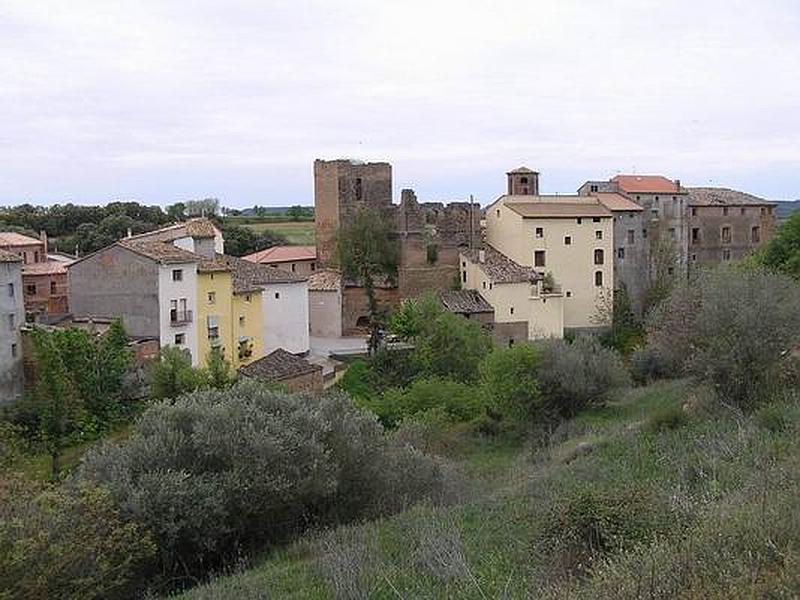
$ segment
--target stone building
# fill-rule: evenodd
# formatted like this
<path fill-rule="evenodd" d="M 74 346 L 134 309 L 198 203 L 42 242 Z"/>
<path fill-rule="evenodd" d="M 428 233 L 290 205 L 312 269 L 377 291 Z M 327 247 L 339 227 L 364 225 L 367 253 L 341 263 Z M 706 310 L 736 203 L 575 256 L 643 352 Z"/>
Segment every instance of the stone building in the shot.
<path fill-rule="evenodd" d="M 315 272 L 317 264 L 316 246 L 274 246 L 242 257 L 243 259 L 301 275 L 308 276 Z"/>
<path fill-rule="evenodd" d="M 311 363 L 304 358 L 291 353 L 283 349 L 277 349 L 269 354 L 239 369 L 240 375 L 266 383 L 285 387 L 290 392 L 311 392 L 318 393 L 322 391 L 324 386 L 322 366 Z"/>
<path fill-rule="evenodd" d="M 0 250 L 0 403 L 17 400 L 23 392 L 23 357 L 20 328 L 24 323 L 24 309 L 22 287 L 22 265 L 23 259 L 15 253 Z"/>
<path fill-rule="evenodd" d="M 340 227 L 345 224 L 363 207 L 373 209 L 388 223 L 399 246 L 399 264 L 396 282 L 380 282 L 376 290 L 379 302 L 386 307 L 394 307 L 402 298 L 415 297 L 426 291 L 449 289 L 459 275 L 459 253 L 475 245 L 480 238 L 481 206 L 471 202 L 455 202 L 447 204 L 435 202 L 418 202 L 413 190 L 402 190 L 399 204 L 392 204 L 392 172 L 389 163 L 365 163 L 348 160 L 316 160 L 314 166 L 315 196 L 315 222 L 318 265 L 325 267 L 336 267 L 335 253 L 336 235 Z M 341 286 L 342 316 L 341 332 L 346 336 L 361 331 L 368 321 L 365 294 L 354 282 L 343 281 Z"/>
<path fill-rule="evenodd" d="M 771 239 L 775 230 L 775 210 L 776 204 L 750 194 L 725 188 L 697 187 L 689 187 L 689 234 L 688 249 L 690 269 L 703 266 L 709 266 L 742 258 Z"/>

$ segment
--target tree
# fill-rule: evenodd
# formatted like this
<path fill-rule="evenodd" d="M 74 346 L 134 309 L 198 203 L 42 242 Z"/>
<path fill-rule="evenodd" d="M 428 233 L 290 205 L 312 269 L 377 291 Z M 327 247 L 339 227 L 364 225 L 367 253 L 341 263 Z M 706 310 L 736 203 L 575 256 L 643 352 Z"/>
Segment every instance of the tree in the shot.
<path fill-rule="evenodd" d="M 678 279 L 677 274 L 679 263 L 679 252 L 674 241 L 665 229 L 664 225 L 660 223 L 650 229 L 650 237 L 649 256 L 650 260 L 649 285 L 644 294 L 643 304 L 645 313 L 657 306 L 668 296 L 672 288 Z"/>
<path fill-rule="evenodd" d="M 452 423 L 473 421 L 482 415 L 484 408 L 483 397 L 479 388 L 471 385 L 437 377 L 416 379 L 407 389 L 393 388 L 367 405 L 377 414 L 384 425 L 390 427 L 397 425 L 404 419 L 413 418 L 432 410 L 441 411 L 447 421 Z"/>
<path fill-rule="evenodd" d="M 187 217 L 212 217 L 219 214 L 220 202 L 218 198 L 206 198 L 201 200 L 191 200 L 184 203 L 184 212 Z"/>
<path fill-rule="evenodd" d="M 523 421 L 542 418 L 543 402 L 539 387 L 538 372 L 540 365 L 540 352 L 531 344 L 519 344 L 509 348 L 495 348 L 485 359 L 480 367 L 481 383 L 485 394 L 491 399 L 493 409 L 499 413 Z"/>
<path fill-rule="evenodd" d="M 217 348 L 213 348 L 208 352 L 205 371 L 207 382 L 210 387 L 219 389 L 227 387 L 233 382 L 234 378 L 231 365 L 225 358 L 223 353 Z"/>
<path fill-rule="evenodd" d="M 225 253 L 234 256 L 243 256 L 249 254 L 274 246 L 287 244 L 288 240 L 282 235 L 269 230 L 258 233 L 247 227 L 227 223 L 223 223 L 220 228 L 225 240 Z"/>
<path fill-rule="evenodd" d="M 192 367 L 191 360 L 189 353 L 175 346 L 168 346 L 161 349 L 159 360 L 155 361 L 151 367 L 150 380 L 150 393 L 152 398 L 156 399 L 175 398 L 183 394 L 196 390 L 201 387 L 203 380 L 202 374 Z"/>
<path fill-rule="evenodd" d="M 295 205 L 287 209 L 286 213 L 291 219 L 295 221 L 299 221 L 307 218 L 311 216 L 311 211 L 305 207 L 299 205 Z"/>
<path fill-rule="evenodd" d="M 411 341 L 422 335 L 438 316 L 444 312 L 444 308 L 438 298 L 432 293 L 427 293 L 420 298 L 415 299 L 411 298 L 403 300 L 398 308 L 391 314 L 387 324 L 389 331 L 404 340 Z"/>
<path fill-rule="evenodd" d="M 337 256 L 344 276 L 357 282 L 364 290 L 367 297 L 370 335 L 368 345 L 369 354 L 374 354 L 379 344 L 379 332 L 383 323 L 383 314 L 378 305 L 375 293 L 376 281 L 385 280 L 392 283 L 396 280 L 399 259 L 397 244 L 390 227 L 377 211 L 370 208 L 361 208 L 354 216 L 352 220 L 339 230 L 337 241 Z"/>
<path fill-rule="evenodd" d="M 167 214 L 172 221 L 179 222 L 186 220 L 186 204 L 182 202 L 178 202 L 171 205 L 167 206 L 166 211 Z"/>
<path fill-rule="evenodd" d="M 474 382 L 478 377 L 480 364 L 491 349 L 492 343 L 479 324 L 454 314 L 444 311 L 431 321 L 415 339 L 415 347 L 411 359 L 419 375 L 430 377 L 437 376 L 461 382 Z"/>
<path fill-rule="evenodd" d="M 775 236 L 758 256 L 758 262 L 771 269 L 785 274 L 800 280 L 800 211 L 790 216 L 779 228 Z"/>

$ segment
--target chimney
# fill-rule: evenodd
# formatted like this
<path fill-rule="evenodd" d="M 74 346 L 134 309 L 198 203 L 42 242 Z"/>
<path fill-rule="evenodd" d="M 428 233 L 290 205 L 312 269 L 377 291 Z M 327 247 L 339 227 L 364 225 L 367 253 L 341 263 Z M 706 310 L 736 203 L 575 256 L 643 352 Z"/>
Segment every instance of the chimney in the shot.
<path fill-rule="evenodd" d="M 45 257 L 43 262 L 46 262 L 47 259 L 46 256 L 48 252 L 48 238 L 47 234 L 45 230 L 40 230 L 40 239 L 43 244 Z"/>
<path fill-rule="evenodd" d="M 485 263 L 485 251 L 484 249 L 480 249 L 478 252 L 478 259 L 480 263 Z"/>

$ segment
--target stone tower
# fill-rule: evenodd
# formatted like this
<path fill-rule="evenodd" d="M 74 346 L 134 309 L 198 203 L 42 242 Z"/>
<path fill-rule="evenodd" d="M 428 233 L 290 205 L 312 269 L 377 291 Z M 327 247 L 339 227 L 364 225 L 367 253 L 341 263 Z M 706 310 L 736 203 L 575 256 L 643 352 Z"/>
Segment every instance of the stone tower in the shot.
<path fill-rule="evenodd" d="M 508 180 L 507 191 L 507 195 L 539 195 L 539 173 L 531 170 L 525 167 L 520 167 L 507 173 L 507 182 Z"/>
<path fill-rule="evenodd" d="M 386 162 L 367 163 L 346 159 L 332 160 L 328 161 L 317 159 L 314 164 L 315 229 L 316 237 L 317 261 L 322 266 L 329 266 L 335 262 L 335 246 L 337 233 L 341 225 L 345 224 L 356 212 L 359 208 L 366 206 L 377 210 L 382 213 L 392 209 L 392 174 L 391 165 Z"/>

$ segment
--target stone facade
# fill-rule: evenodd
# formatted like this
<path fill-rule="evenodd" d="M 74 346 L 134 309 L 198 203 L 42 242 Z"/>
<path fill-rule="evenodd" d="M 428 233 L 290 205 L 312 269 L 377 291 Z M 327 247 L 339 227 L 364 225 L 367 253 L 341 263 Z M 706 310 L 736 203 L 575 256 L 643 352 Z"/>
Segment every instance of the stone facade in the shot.
<path fill-rule="evenodd" d="M 23 355 L 20 332 L 20 328 L 24 323 L 24 313 L 21 270 L 22 262 L 16 255 L 0 250 L 0 403 L 16 400 L 20 397 L 23 389 L 23 366 L 22 359 Z"/>

